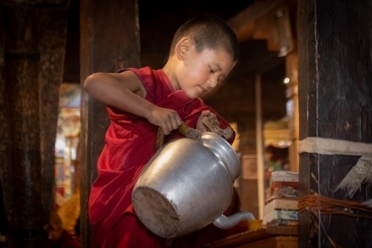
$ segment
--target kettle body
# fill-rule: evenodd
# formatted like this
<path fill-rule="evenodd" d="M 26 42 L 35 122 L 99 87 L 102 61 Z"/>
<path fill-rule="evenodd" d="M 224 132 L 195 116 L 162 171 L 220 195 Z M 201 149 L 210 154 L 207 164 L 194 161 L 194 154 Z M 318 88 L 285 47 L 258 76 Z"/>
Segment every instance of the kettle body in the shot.
<path fill-rule="evenodd" d="M 253 214 L 241 213 L 241 217 L 227 217 L 222 215 L 231 203 L 233 195 L 233 181 L 240 175 L 240 162 L 237 155 L 229 143 L 219 135 L 210 132 L 202 133 L 201 140 L 197 141 L 186 138 L 182 138 L 168 143 L 156 153 L 143 169 L 133 189 L 132 200 L 134 209 L 139 219 L 150 231 L 163 238 L 172 238 L 185 235 L 201 228 L 213 222 L 220 228 L 229 228 L 243 219 L 253 219 Z"/>

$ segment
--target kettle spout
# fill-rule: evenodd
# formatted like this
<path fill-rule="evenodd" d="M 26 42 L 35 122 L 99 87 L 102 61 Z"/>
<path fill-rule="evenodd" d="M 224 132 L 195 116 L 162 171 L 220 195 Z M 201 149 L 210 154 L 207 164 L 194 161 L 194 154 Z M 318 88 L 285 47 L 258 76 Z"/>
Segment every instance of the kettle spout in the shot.
<path fill-rule="evenodd" d="M 243 212 L 239 212 L 227 217 L 228 216 L 223 215 L 219 216 L 213 223 L 215 226 L 221 229 L 228 229 L 233 227 L 243 220 L 251 220 L 255 219 L 254 215 L 250 212 L 242 211 Z"/>

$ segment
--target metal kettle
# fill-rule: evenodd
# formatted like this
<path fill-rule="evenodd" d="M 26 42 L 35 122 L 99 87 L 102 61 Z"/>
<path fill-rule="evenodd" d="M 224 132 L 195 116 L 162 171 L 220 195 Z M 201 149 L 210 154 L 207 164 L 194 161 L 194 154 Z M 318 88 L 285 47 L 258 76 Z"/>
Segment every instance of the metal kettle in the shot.
<path fill-rule="evenodd" d="M 200 141 L 184 138 L 173 141 L 167 144 L 156 153 L 143 169 L 138 180 L 135 185 L 132 194 L 133 207 L 140 221 L 153 233 L 164 238 L 172 238 L 182 236 L 197 230 L 211 223 L 222 229 L 229 229 L 243 220 L 254 219 L 253 213 L 247 212 L 239 212 L 227 217 L 223 215 L 233 198 L 233 181 L 240 175 L 240 161 L 232 147 L 227 141 L 217 134 L 210 132 L 204 132 Z"/>

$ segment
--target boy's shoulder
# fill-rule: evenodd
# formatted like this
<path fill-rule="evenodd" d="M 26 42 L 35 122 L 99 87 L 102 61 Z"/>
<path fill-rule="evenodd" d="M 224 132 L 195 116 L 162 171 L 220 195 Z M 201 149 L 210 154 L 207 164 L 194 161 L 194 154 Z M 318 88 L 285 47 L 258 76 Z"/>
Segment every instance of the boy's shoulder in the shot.
<path fill-rule="evenodd" d="M 144 67 L 137 68 L 133 67 L 128 67 L 122 68 L 116 71 L 117 73 L 121 73 L 125 71 L 131 71 L 135 73 L 136 74 L 140 74 L 138 73 L 145 74 L 152 74 L 157 71 L 156 70 L 148 66 Z"/>

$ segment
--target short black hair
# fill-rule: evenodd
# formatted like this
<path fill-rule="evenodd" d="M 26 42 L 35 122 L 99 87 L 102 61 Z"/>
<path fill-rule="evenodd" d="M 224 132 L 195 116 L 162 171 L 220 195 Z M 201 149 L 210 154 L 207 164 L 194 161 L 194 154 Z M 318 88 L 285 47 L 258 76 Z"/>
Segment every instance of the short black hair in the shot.
<path fill-rule="evenodd" d="M 221 18 L 215 15 L 211 14 L 204 14 L 193 17 L 189 20 L 179 27 L 174 36 L 171 45 L 170 50 L 170 54 L 173 54 L 175 49 L 176 44 L 184 37 L 188 37 L 195 42 L 196 50 L 200 52 L 205 49 L 209 49 L 222 48 L 226 50 L 232 57 L 234 62 L 238 61 L 240 55 L 239 44 L 238 40 L 236 35 L 230 26 Z"/>

